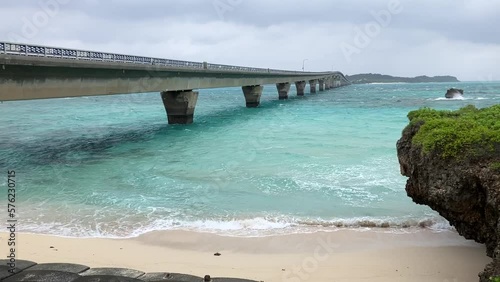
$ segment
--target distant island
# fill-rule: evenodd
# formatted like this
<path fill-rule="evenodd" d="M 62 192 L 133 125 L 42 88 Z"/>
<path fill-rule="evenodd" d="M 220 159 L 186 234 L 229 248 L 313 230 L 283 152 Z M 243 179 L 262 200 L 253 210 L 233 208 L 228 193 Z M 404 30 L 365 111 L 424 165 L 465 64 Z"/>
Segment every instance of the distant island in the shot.
<path fill-rule="evenodd" d="M 346 78 L 354 84 L 382 83 L 418 83 L 441 82 L 459 82 L 458 78 L 451 76 L 436 76 L 432 77 L 424 76 L 418 76 L 413 78 L 401 77 L 397 77 L 388 75 L 376 74 L 368 73 L 370 74 L 359 74 L 348 76 L 346 74 Z"/>

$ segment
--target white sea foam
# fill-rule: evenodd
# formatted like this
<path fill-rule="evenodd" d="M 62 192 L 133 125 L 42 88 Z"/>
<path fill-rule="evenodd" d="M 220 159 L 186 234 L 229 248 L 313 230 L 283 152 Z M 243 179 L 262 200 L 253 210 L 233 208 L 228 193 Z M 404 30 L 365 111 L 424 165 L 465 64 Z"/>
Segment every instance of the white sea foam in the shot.
<path fill-rule="evenodd" d="M 179 230 L 218 234 L 227 236 L 248 237 L 259 237 L 320 232 L 330 232 L 348 229 L 358 231 L 365 231 L 370 230 L 399 233 L 417 232 L 423 229 L 429 229 L 435 232 L 449 231 L 453 229 L 447 221 L 439 217 L 433 218 L 375 218 L 369 217 L 341 218 L 329 220 L 319 219 L 305 219 L 289 217 L 271 218 L 257 217 L 246 219 L 212 220 L 202 220 L 188 221 L 168 219 L 163 220 L 158 219 L 143 225 L 138 223 L 132 224 L 124 222 L 116 223 L 110 226 L 106 223 L 83 224 L 75 221 L 65 224 L 54 222 L 44 224 L 30 223 L 24 224 L 20 232 L 49 234 L 66 237 L 91 238 L 130 238 L 156 231 L 172 231 Z M 120 230 L 115 230 L 117 226 L 121 226 Z"/>
<path fill-rule="evenodd" d="M 438 101 L 449 101 L 466 100 L 471 100 L 474 98 L 465 98 L 462 96 L 455 96 L 452 98 L 448 98 L 442 97 L 434 99 L 431 100 Z"/>
<path fill-rule="evenodd" d="M 459 95 L 458 96 L 451 98 L 439 97 L 441 98 L 431 98 L 427 100 L 438 101 L 455 101 L 472 100 L 490 100 L 490 98 L 480 97 L 466 97 Z"/>
<path fill-rule="evenodd" d="M 388 83 L 377 82 L 379 83 L 375 82 L 374 83 L 370 83 L 368 84 L 377 85 L 386 85 L 401 84 L 407 84 L 409 83 L 403 82 L 386 82 Z"/>

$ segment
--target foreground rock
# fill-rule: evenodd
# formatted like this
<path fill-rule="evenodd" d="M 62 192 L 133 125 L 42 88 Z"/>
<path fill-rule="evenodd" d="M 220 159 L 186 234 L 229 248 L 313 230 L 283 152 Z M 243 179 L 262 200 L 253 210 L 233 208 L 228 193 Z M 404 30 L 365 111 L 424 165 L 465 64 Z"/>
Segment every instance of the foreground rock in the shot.
<path fill-rule="evenodd" d="M 445 93 L 445 97 L 449 99 L 453 98 L 462 97 L 464 93 L 465 92 L 461 89 L 451 88 L 452 89 L 448 89 L 446 95 Z"/>
<path fill-rule="evenodd" d="M 448 220 L 463 237 L 485 244 L 487 248 L 487 255 L 494 259 L 480 275 L 480 282 L 491 281 L 490 277 L 500 276 L 500 143 L 495 142 L 488 144 L 480 142 L 473 144 L 462 143 L 464 147 L 460 147 L 461 142 L 449 147 L 439 144 L 448 144 L 459 136 L 450 136 L 449 140 L 441 136 L 436 139 L 436 143 L 432 148 L 432 140 L 421 136 L 415 137 L 420 131 L 426 132 L 430 135 L 439 136 L 436 132 L 428 131 L 428 127 L 421 130 L 426 122 L 436 124 L 436 117 L 453 120 L 453 114 L 440 116 L 436 110 L 426 116 L 434 115 L 434 119 L 423 117 L 410 113 L 411 124 L 403 131 L 403 135 L 397 144 L 398 157 L 400 163 L 401 173 L 409 178 L 406 185 L 406 191 L 415 203 L 428 205 Z M 486 116 L 490 115 L 493 120 L 500 120 L 500 106 L 495 106 Z M 485 131 L 486 136 L 499 134 L 497 127 L 492 127 L 493 132 Z M 441 128 L 441 133 L 446 126 L 445 122 Z M 455 148 L 456 152 L 450 151 L 450 148 Z"/>
<path fill-rule="evenodd" d="M 7 282 L 12 282 L 27 281 L 31 282 L 36 281 L 43 281 L 86 282 L 113 281 L 142 282 L 146 281 L 151 282 L 157 281 L 186 282 L 200 282 L 204 281 L 213 282 L 256 282 L 258 281 L 236 278 L 212 278 L 208 274 L 203 278 L 191 275 L 168 272 L 145 273 L 137 270 L 121 268 L 90 268 L 84 265 L 61 263 L 46 263 L 38 264 L 32 261 L 16 260 L 15 269 L 11 271 L 8 259 L 0 259 L 0 280 Z"/>

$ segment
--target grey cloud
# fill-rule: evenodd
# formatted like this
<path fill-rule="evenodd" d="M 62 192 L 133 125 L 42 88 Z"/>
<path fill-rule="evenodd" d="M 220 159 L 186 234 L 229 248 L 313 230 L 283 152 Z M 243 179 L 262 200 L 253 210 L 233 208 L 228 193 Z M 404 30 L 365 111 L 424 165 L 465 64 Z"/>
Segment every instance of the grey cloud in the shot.
<path fill-rule="evenodd" d="M 166 24 L 177 21 L 187 21 L 201 23 L 220 20 L 246 25 L 265 27 L 287 23 L 300 23 L 304 25 L 310 25 L 320 23 L 349 23 L 357 25 L 362 25 L 374 20 L 372 13 L 386 9 L 388 4 L 392 0 L 362 0 L 354 2 L 347 0 L 336 1 L 322 0 L 290 0 L 285 2 L 264 0 L 194 0 L 172 1 L 151 0 L 147 1 L 121 0 L 106 0 L 102 1 L 90 0 L 63 0 L 70 3 L 61 6 L 61 13 L 86 15 L 90 21 L 98 21 L 104 25 L 101 30 L 96 30 L 95 33 L 107 31 L 107 22 L 122 23 L 131 23 L 154 22 L 161 19 Z M 451 38 L 476 42 L 499 43 L 500 39 L 500 30 L 492 27 L 500 26 L 500 1 L 486 0 L 478 0 L 476 5 L 468 0 L 458 1 L 402 0 L 401 4 L 404 9 L 402 14 L 395 17 L 391 27 L 412 28 L 418 28 L 435 31 Z M 6 25 L 11 29 L 19 28 L 23 23 L 20 18 L 25 17 L 29 18 L 37 9 L 41 9 L 44 3 L 58 0 L 42 0 L 35 2 L 27 1 L 7 2 L 3 4 L 9 11 L 9 16 L 15 20 L 6 21 Z M 83 26 L 90 24 L 82 22 Z"/>
<path fill-rule="evenodd" d="M 264 27 L 292 22 L 307 25 L 318 23 L 336 23 L 347 22 L 358 25 L 364 24 L 373 20 L 372 12 L 378 12 L 386 9 L 390 0 L 379 0 L 371 1 L 363 0 L 354 2 L 347 0 L 338 1 L 318 0 L 290 0 L 285 2 L 279 1 L 257 0 L 219 0 L 199 1 L 195 0 L 173 1 L 134 1 L 130 0 L 122 1 L 117 0 L 99 1 L 88 0 L 84 1 L 73 1 L 65 9 L 82 12 L 92 18 L 112 21 L 139 22 L 157 19 L 178 20 L 183 20 L 202 23 L 217 20 L 222 20 L 240 24 Z M 419 28 L 436 31 L 452 38 L 477 42 L 498 43 L 500 39 L 500 30 L 492 27 L 500 26 L 500 1 L 480 0 L 473 3 L 469 0 L 463 1 L 422 1 L 409 0 L 400 2 L 405 11 L 392 23 L 396 27 L 404 27 Z M 222 12 L 224 18 L 219 18 Z"/>

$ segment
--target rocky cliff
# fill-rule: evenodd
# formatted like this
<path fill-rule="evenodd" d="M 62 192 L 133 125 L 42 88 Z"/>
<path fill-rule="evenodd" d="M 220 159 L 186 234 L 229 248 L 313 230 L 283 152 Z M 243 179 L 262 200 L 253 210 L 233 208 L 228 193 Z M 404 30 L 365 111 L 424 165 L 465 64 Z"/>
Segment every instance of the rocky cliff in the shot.
<path fill-rule="evenodd" d="M 402 137 L 396 145 L 402 174 L 409 177 L 406 186 L 407 195 L 416 203 L 427 205 L 438 212 L 450 222 L 463 237 L 485 244 L 487 248 L 487 255 L 494 259 L 479 276 L 481 282 L 491 281 L 490 277 L 500 276 L 500 105 L 486 109 L 478 110 L 471 106 L 454 112 L 425 109 L 409 113 L 410 124 L 404 129 Z"/>

